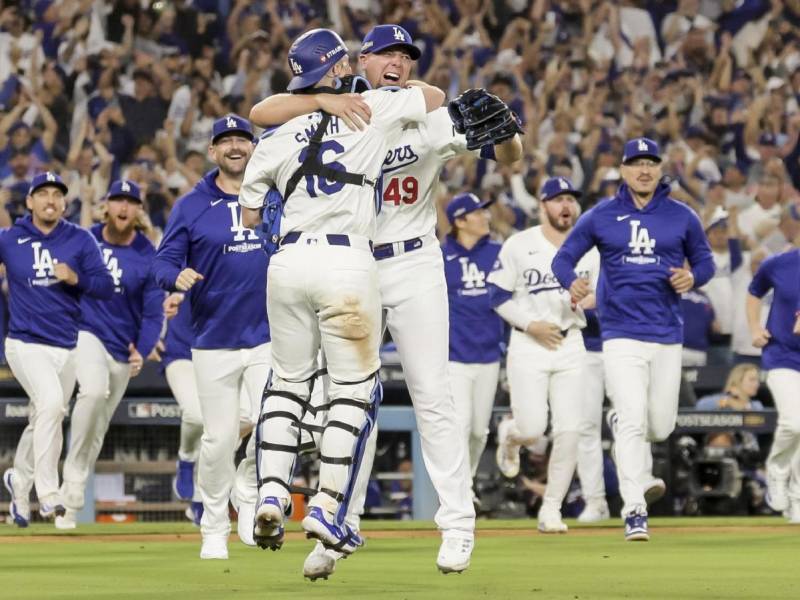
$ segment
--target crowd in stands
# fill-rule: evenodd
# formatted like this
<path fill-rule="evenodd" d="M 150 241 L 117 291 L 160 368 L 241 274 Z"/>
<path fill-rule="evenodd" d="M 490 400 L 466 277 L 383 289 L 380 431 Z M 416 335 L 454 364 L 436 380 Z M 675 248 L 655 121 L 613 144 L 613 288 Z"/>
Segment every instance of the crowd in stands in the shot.
<path fill-rule="evenodd" d="M 46 168 L 60 172 L 70 188 L 67 218 L 86 227 L 102 218 L 102 201 L 110 181 L 124 176 L 141 185 L 147 208 L 143 226 L 156 242 L 175 201 L 196 183 L 208 166 L 206 151 L 213 119 L 230 112 L 245 116 L 261 97 L 284 91 L 289 78 L 285 57 L 291 40 L 304 30 L 329 25 L 342 33 L 356 59 L 362 36 L 376 23 L 399 23 L 409 30 L 422 52 L 415 75 L 445 89 L 450 99 L 469 87 L 485 87 L 508 102 L 525 123 L 525 159 L 508 168 L 469 156 L 452 160 L 441 179 L 441 205 L 462 189 L 501 200 L 493 205 L 493 230 L 499 240 L 537 221 L 537 191 L 546 176 L 565 175 L 583 192 L 583 209 L 617 189 L 623 140 L 646 135 L 662 144 L 674 197 L 692 206 L 704 220 L 717 263 L 717 274 L 708 287 L 686 295 L 687 366 L 736 359 L 758 362 L 759 350 L 752 346 L 743 308 L 746 287 L 761 259 L 791 246 L 800 231 L 800 143 L 800 0 L 440 0 L 436 2 L 349 0 L 306 2 L 275 0 L 2 0 L 0 12 L 0 227 L 25 213 L 25 196 L 33 173 Z"/>

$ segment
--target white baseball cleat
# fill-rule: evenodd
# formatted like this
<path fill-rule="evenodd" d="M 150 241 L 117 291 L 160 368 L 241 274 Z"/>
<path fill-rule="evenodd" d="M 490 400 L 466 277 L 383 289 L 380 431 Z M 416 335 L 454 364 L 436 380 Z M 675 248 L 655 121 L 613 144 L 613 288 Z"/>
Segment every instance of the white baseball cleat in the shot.
<path fill-rule="evenodd" d="M 555 510 L 548 508 L 542 507 L 539 512 L 538 517 L 538 523 L 537 528 L 539 532 L 547 534 L 556 533 L 565 533 L 568 531 L 568 527 L 563 521 L 559 510 Z"/>
<path fill-rule="evenodd" d="M 255 506 L 253 503 L 243 502 L 238 506 L 237 511 L 238 516 L 237 521 L 237 533 L 241 542 L 248 546 L 256 546 L 253 532 L 255 523 Z"/>
<path fill-rule="evenodd" d="M 66 509 L 66 513 L 62 516 L 56 516 L 54 524 L 56 529 L 63 530 L 69 530 L 76 529 L 77 525 L 76 516 L 76 511 L 70 509 Z"/>
<path fill-rule="evenodd" d="M 437 558 L 437 567 L 443 574 L 456 573 L 461 573 L 469 567 L 471 556 L 474 546 L 474 537 L 464 533 L 457 533 L 445 532 L 442 537 L 442 541 Z"/>
<path fill-rule="evenodd" d="M 334 573 L 337 561 L 344 556 L 341 552 L 325 548 L 321 541 L 317 541 L 313 549 L 306 558 L 303 567 L 303 571 L 304 577 L 312 581 L 320 578 L 327 580 L 329 576 Z"/>
<path fill-rule="evenodd" d="M 520 466 L 520 446 L 511 442 L 510 437 L 511 429 L 513 425 L 513 420 L 509 419 L 502 419 L 497 427 L 497 437 L 498 445 L 496 451 L 496 461 L 499 468 L 504 477 L 511 479 L 515 477 L 519 474 Z"/>
<path fill-rule="evenodd" d="M 603 501 L 588 502 L 583 510 L 576 520 L 581 523 L 594 523 L 610 519 L 610 513 L 607 502 L 603 500 Z"/>
<path fill-rule="evenodd" d="M 278 550 L 282 547 L 284 539 L 284 509 L 280 499 L 273 496 L 269 496 L 261 499 L 255 510 L 255 515 L 253 531 L 253 538 L 256 544 L 263 549 Z"/>
<path fill-rule="evenodd" d="M 228 559 L 227 536 L 223 535 L 205 535 L 203 537 L 200 555 L 200 559 L 215 559 L 226 560 Z"/>
<path fill-rule="evenodd" d="M 4 472 L 3 479 L 3 483 L 11 497 L 11 501 L 9 507 L 10 519 L 6 519 L 7 523 L 16 525 L 21 528 L 28 527 L 31 519 L 30 508 L 28 499 L 15 494 L 13 484 L 13 468 L 9 468 Z"/>
<path fill-rule="evenodd" d="M 666 485 L 663 479 L 658 478 L 654 478 L 644 485 L 644 496 L 646 504 L 649 506 L 653 504 L 663 497 L 666 491 Z"/>
<path fill-rule="evenodd" d="M 773 471 L 767 468 L 767 492 L 765 496 L 765 500 L 769 507 L 774 511 L 781 512 L 789 508 L 788 483 L 787 478 L 776 475 Z"/>
<path fill-rule="evenodd" d="M 790 499 L 790 505 L 788 509 L 785 513 L 788 520 L 789 524 L 800 525 L 800 499 Z"/>

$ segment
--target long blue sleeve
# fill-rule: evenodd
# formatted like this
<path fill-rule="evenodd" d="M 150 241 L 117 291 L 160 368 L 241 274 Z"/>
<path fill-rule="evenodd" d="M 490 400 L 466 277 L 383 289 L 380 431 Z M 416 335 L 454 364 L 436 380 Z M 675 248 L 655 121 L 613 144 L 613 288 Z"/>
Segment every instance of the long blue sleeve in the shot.
<path fill-rule="evenodd" d="M 593 224 L 592 220 L 594 208 L 580 217 L 575 226 L 569 234 L 554 258 L 552 264 L 553 273 L 563 288 L 567 291 L 576 278 L 575 268 L 580 260 L 590 249 L 596 245 L 596 241 L 593 230 Z"/>
<path fill-rule="evenodd" d="M 685 246 L 684 250 L 690 265 L 695 281 L 694 283 L 695 287 L 701 287 L 713 277 L 715 270 L 712 252 L 700 220 L 694 212 L 690 212 L 687 227 L 687 232 Z"/>
<path fill-rule="evenodd" d="M 99 248 L 93 238 L 87 235 L 79 259 L 77 287 L 85 294 L 94 298 L 105 300 L 112 299 L 114 292 L 114 282 L 104 262 Z"/>
<path fill-rule="evenodd" d="M 151 273 L 147 280 L 143 294 L 143 308 L 142 319 L 137 342 L 136 347 L 140 354 L 145 358 L 151 353 L 159 339 L 161 331 L 163 325 L 164 315 L 162 306 L 165 294 L 155 281 Z"/>
<path fill-rule="evenodd" d="M 189 250 L 189 233 L 182 209 L 182 202 L 179 201 L 175 206 L 167 224 L 164 236 L 157 250 L 153 266 L 153 276 L 157 284 L 163 289 L 169 291 L 176 291 L 175 284 L 177 278 L 186 263 Z"/>
<path fill-rule="evenodd" d="M 740 238 L 732 238 L 728 240 L 730 260 L 730 272 L 733 273 L 741 267 L 743 263 L 743 257 Z"/>

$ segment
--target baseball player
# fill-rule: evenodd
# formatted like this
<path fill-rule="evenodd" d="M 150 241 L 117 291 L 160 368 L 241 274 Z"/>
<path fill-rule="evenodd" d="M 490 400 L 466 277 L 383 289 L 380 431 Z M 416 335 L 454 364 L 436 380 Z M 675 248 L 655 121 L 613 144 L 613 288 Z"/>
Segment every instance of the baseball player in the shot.
<path fill-rule="evenodd" d="M 576 303 L 591 293 L 590 283 L 573 271 L 582 256 L 596 245 L 601 254 L 601 274 L 597 297 L 598 313 L 602 324 L 603 358 L 607 386 L 618 416 L 616 454 L 625 521 L 625 540 L 649 540 L 646 504 L 642 480 L 646 477 L 646 442 L 666 439 L 675 426 L 680 382 L 682 328 L 680 294 L 706 283 L 714 273 L 713 259 L 699 219 L 689 207 L 669 197 L 669 185 L 661 180 L 661 160 L 657 144 L 646 137 L 626 141 L 621 168 L 623 181 L 614 197 L 601 202 L 581 217 L 554 258 L 552 271 Z"/>
<path fill-rule="evenodd" d="M 448 293 L 450 331 L 449 340 L 450 349 L 448 371 L 460 432 L 468 447 L 471 475 L 473 479 L 485 447 L 497 388 L 505 325 L 491 306 L 487 277 L 496 261 L 502 245 L 490 239 L 488 207 L 492 201 L 482 202 L 474 193 L 456 195 L 447 205 L 446 212 L 452 230 L 442 245 Z M 473 504 L 478 502 L 473 488 Z"/>
<path fill-rule="evenodd" d="M 256 513 L 256 537 L 274 549 L 282 544 L 284 512 L 289 502 L 289 484 L 299 438 L 298 424 L 306 410 L 317 366 L 317 350 L 323 346 L 330 380 L 328 421 L 322 434 L 319 491 L 309 500 L 310 511 L 301 524 L 308 535 L 347 554 L 362 544 L 360 537 L 344 523 L 367 439 L 374 424 L 382 393 L 377 375 L 381 320 L 377 270 L 372 254 L 376 209 L 374 184 L 379 177 L 384 156 L 399 139 L 402 126 L 422 122 L 428 112 L 441 105 L 445 94 L 436 88 L 422 85 L 400 90 L 369 90 L 362 95 L 372 114 L 370 126 L 351 132 L 340 119 L 322 111 L 290 120 L 260 142 L 247 169 L 240 199 L 246 225 L 257 226 L 268 189 L 275 188 L 283 195 L 280 247 L 272 257 L 268 280 L 268 311 L 273 327 L 273 368 L 257 429 L 259 442 L 258 479 L 260 500 Z M 344 42 L 332 30 L 316 29 L 301 35 L 290 48 L 288 60 L 294 76 L 287 89 L 296 93 L 310 89 L 333 89 L 351 72 Z"/>
<path fill-rule="evenodd" d="M 158 341 L 163 321 L 162 304 L 164 293 L 156 284 L 150 272 L 155 249 L 150 241 L 135 227 L 142 205 L 139 187 L 131 181 L 119 180 L 112 183 L 107 194 L 105 223 L 93 226 L 90 231 L 96 240 L 114 284 L 114 296 L 108 301 L 84 296 L 80 303 L 81 314 L 76 354 L 76 371 L 79 386 L 76 403 L 71 416 L 69 449 L 64 464 L 61 494 L 66 510 L 65 516 L 56 516 L 55 525 L 57 529 L 74 529 L 76 512 L 83 507 L 86 481 L 93 470 L 112 416 L 127 387 L 130 377 L 138 375 L 143 365 L 143 357 L 149 356 Z"/>
<path fill-rule="evenodd" d="M 374 250 L 386 323 L 399 352 L 403 370 L 417 418 L 426 468 L 439 495 L 440 507 L 435 519 L 443 537 L 436 563 L 442 572 L 458 572 L 468 568 L 474 541 L 474 509 L 470 501 L 470 482 L 467 450 L 452 415 L 455 407 L 445 377 L 448 358 L 448 323 L 447 292 L 442 259 L 436 236 L 436 196 L 439 173 L 448 159 L 482 145 L 481 154 L 506 164 L 516 161 L 522 154 L 516 128 L 508 123 L 508 109 L 498 111 L 497 144 L 488 139 L 476 146 L 457 133 L 447 111 L 442 108 L 429 113 L 424 123 L 405 127 L 399 140 L 386 152 L 383 164 L 383 191 Z M 364 37 L 360 59 L 362 71 L 372 87 L 406 87 L 413 62 L 421 55 L 406 30 L 396 25 L 378 25 Z M 369 120 L 369 108 L 360 96 L 319 94 L 287 97 L 279 95 L 261 101 L 250 114 L 259 125 L 274 124 L 319 109 L 331 110 L 356 127 L 362 119 Z M 330 576 L 341 554 L 317 544 L 305 563 L 304 572 L 311 579 Z M 359 479 L 348 519 L 350 528 L 357 531 L 368 479 Z M 362 467 L 366 474 L 371 470 L 377 431 L 373 430 Z"/>
<path fill-rule="evenodd" d="M 557 177 L 545 181 L 540 194 L 541 225 L 513 235 L 503 244 L 495 269 L 489 276 L 494 304 L 499 315 L 514 328 L 509 344 L 507 367 L 513 418 L 503 420 L 498 427 L 498 453 L 502 473 L 508 477 L 516 476 L 519 470 L 519 449 L 543 437 L 548 426 L 548 406 L 552 416 L 553 445 L 548 466 L 546 490 L 538 516 L 538 530 L 544 533 L 565 533 L 568 527 L 562 521 L 560 509 L 568 491 L 576 468 L 579 437 L 583 420 L 585 348 L 580 330 L 587 324 L 582 307 L 593 307 L 594 298 L 590 295 L 579 304 L 573 302 L 552 273 L 550 266 L 553 258 L 574 224 L 579 212 L 578 199 L 581 195 L 567 178 Z M 576 268 L 580 278 L 592 283 L 597 281 L 600 259 L 595 251 L 584 256 Z"/>
<path fill-rule="evenodd" d="M 778 414 L 778 421 L 766 465 L 768 490 L 766 496 L 767 504 L 775 511 L 797 510 L 800 505 L 800 481 L 790 481 L 793 461 L 796 465 L 800 459 L 800 407 L 797 400 L 797 391 L 800 387 L 800 338 L 792 331 L 798 305 L 798 282 L 800 278 L 800 250 L 795 249 L 767 258 L 757 270 L 749 287 L 746 299 L 746 312 L 754 346 L 762 349 L 762 366 L 767 372 L 767 384 L 774 399 Z M 771 290 L 775 290 L 766 325 L 762 326 L 760 316 L 762 298 Z"/>
<path fill-rule="evenodd" d="M 5 351 L 9 366 L 30 399 L 29 422 L 18 443 L 13 466 L 4 473 L 4 483 L 12 497 L 10 511 L 13 520 L 19 527 L 26 527 L 30 521 L 29 494 L 34 484 L 38 495 L 40 515 L 45 518 L 63 516 L 66 512 L 59 492 L 58 463 L 63 442 L 62 424 L 75 383 L 75 358 L 73 350 L 77 344 L 80 315 L 80 300 L 84 295 L 103 300 L 111 299 L 114 291 L 114 282 L 104 263 L 96 242 L 90 233 L 62 219 L 68 188 L 55 172 L 43 172 L 34 177 L 25 203 L 31 214 L 17 220 L 13 226 L 0 232 L 0 260 L 5 265 L 9 290 L 9 323 Z"/>
<path fill-rule="evenodd" d="M 234 114 L 214 121 L 208 155 L 217 167 L 205 175 L 193 190 L 180 199 L 173 209 L 154 263 L 154 274 L 159 285 L 170 291 L 191 291 L 192 359 L 203 425 L 198 471 L 198 481 L 204 509 L 201 521 L 202 545 L 200 556 L 204 559 L 228 559 L 227 540 L 230 531 L 228 502 L 235 476 L 234 451 L 239 440 L 241 387 L 246 388 L 251 404 L 250 414 L 256 415 L 270 362 L 269 331 L 266 315 L 266 279 L 267 259 L 261 237 L 243 225 L 238 196 L 245 169 L 253 150 L 253 137 L 250 123 Z M 254 447 L 251 443 L 248 450 L 252 458 L 241 463 L 239 469 L 254 468 Z"/>

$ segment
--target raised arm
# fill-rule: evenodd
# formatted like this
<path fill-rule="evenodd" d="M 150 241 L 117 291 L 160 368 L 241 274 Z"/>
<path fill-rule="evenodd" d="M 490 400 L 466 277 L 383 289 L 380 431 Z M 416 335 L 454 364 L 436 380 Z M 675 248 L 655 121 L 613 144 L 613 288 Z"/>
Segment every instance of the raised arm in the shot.
<path fill-rule="evenodd" d="M 262 100 L 251 109 L 249 115 L 250 121 L 261 127 L 266 127 L 280 125 L 293 118 L 322 110 L 342 119 L 351 130 L 361 129 L 370 122 L 371 110 L 360 94 L 351 93 L 345 94 L 331 94 L 297 95 L 288 93 L 275 95 Z"/>

